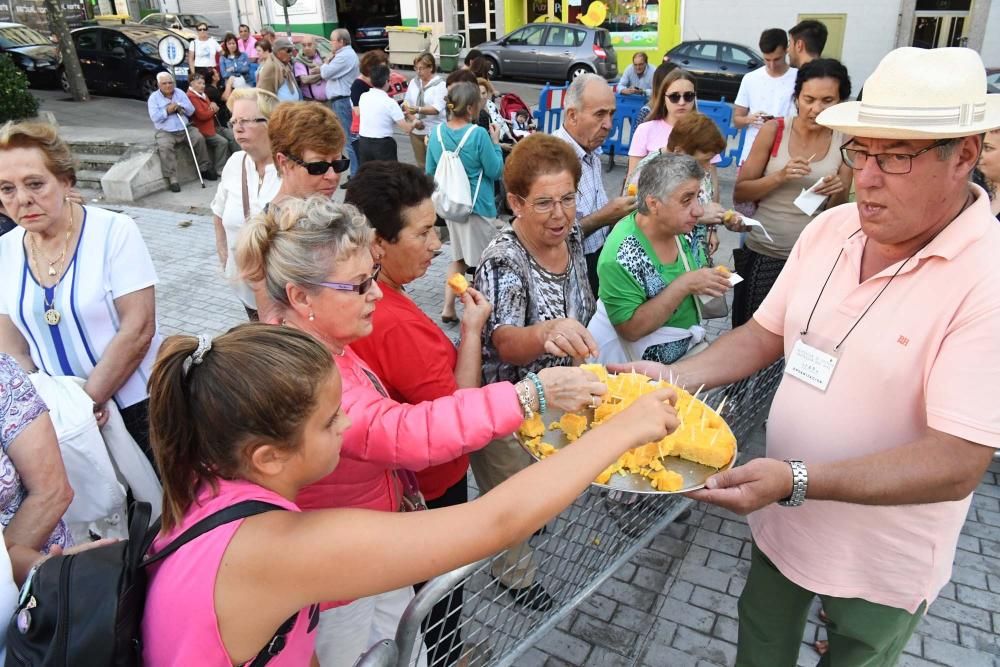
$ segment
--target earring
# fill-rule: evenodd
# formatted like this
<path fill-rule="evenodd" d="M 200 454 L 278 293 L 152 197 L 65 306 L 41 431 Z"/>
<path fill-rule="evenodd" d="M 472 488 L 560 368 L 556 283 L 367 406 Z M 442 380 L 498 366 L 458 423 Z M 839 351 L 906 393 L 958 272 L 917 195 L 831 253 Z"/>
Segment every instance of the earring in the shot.
<path fill-rule="evenodd" d="M 309 321 L 314 321 L 315 319 L 315 314 L 312 312 L 311 311 L 308 317 Z"/>

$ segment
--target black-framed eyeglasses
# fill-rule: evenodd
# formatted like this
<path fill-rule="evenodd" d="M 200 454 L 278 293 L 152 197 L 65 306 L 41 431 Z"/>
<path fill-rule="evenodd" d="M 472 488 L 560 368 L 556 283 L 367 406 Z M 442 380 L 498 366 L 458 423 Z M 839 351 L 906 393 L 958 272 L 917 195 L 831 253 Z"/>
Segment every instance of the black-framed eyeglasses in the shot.
<path fill-rule="evenodd" d="M 913 159 L 935 148 L 951 143 L 955 139 L 941 139 L 912 154 L 902 153 L 881 153 L 875 154 L 856 148 L 848 148 L 850 141 L 841 146 L 841 152 L 844 163 L 854 170 L 860 171 L 866 166 L 869 157 L 874 157 L 878 166 L 884 173 L 898 175 L 911 173 Z"/>
<path fill-rule="evenodd" d="M 350 158 L 342 158 L 331 161 L 322 161 L 306 162 L 300 158 L 291 154 L 287 154 L 287 158 L 306 169 L 309 174 L 313 176 L 320 176 L 326 174 L 331 167 L 337 173 L 342 173 L 346 171 L 350 168 Z"/>
<path fill-rule="evenodd" d="M 535 212 L 541 214 L 546 214 L 552 212 L 558 203 L 564 211 L 575 211 L 577 204 L 576 192 L 564 196 L 558 199 L 546 198 L 541 199 L 530 202 L 525 198 L 519 195 L 515 195 L 527 205 L 532 207 Z"/>
<path fill-rule="evenodd" d="M 696 98 L 696 93 L 692 91 L 687 91 L 682 93 L 678 92 L 667 94 L 666 97 L 671 103 L 677 104 L 683 99 L 684 102 L 693 102 Z"/>
<path fill-rule="evenodd" d="M 268 123 L 268 119 L 263 117 L 256 117 L 258 118 L 238 119 L 230 119 L 227 124 L 231 128 L 243 128 L 249 126 Z"/>
<path fill-rule="evenodd" d="M 382 268 L 380 263 L 375 263 L 373 270 L 373 274 L 358 284 L 334 282 L 323 282 L 313 283 L 316 285 L 340 291 L 351 291 L 363 295 L 367 293 L 375 282 L 376 282 Z"/>

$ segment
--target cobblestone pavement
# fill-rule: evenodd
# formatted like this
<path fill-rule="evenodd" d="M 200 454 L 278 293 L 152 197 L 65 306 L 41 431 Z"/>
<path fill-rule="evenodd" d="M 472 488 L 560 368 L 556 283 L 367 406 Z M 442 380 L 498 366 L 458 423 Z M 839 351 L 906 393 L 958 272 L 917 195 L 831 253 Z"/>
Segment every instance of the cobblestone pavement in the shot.
<path fill-rule="evenodd" d="M 568 665 L 671 667 L 732 665 L 735 655 L 737 600 L 749 568 L 749 530 L 743 518 L 715 507 L 696 506 L 688 521 L 669 527 L 518 661 L 519 667 L 557 667 Z M 977 491 L 959 545 L 952 582 L 943 591 L 907 647 L 900 665 L 911 667 L 938 665 L 981 667 L 1000 665 L 1000 470 L 1000 462 L 994 463 Z M 210 218 L 140 208 L 116 207 L 135 218 L 152 253 L 161 281 L 156 291 L 161 333 L 218 333 L 245 320 L 245 313 L 224 282 L 215 257 L 213 229 Z M 441 291 L 449 256 L 447 246 L 425 277 L 412 284 L 409 293 L 434 320 L 441 308 Z M 814 665 L 818 658 L 809 644 L 823 632 L 813 610 L 797 664 Z M 763 448 L 759 433 L 749 448 L 757 453 Z M 457 336 L 456 326 L 447 332 Z"/>

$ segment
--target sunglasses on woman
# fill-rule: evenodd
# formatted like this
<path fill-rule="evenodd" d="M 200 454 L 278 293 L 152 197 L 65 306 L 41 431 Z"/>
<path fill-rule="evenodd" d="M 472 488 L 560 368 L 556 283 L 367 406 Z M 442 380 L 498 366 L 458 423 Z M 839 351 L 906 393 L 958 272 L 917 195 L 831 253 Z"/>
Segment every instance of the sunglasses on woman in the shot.
<path fill-rule="evenodd" d="M 671 103 L 677 104 L 682 100 L 687 103 L 694 101 L 696 98 L 696 93 L 691 91 L 681 93 L 679 92 L 667 94 L 666 97 Z"/>
<path fill-rule="evenodd" d="M 333 282 L 320 282 L 314 284 L 339 291 L 351 291 L 356 292 L 360 295 L 366 294 L 377 279 L 381 270 L 381 264 L 375 264 L 373 270 L 373 274 L 358 284 Z"/>
<path fill-rule="evenodd" d="M 331 161 L 321 161 L 307 162 L 296 156 L 288 154 L 287 158 L 306 169 L 309 175 L 316 176 L 325 175 L 332 166 L 335 173 L 342 173 L 348 170 L 350 166 L 350 158 L 343 158 Z"/>

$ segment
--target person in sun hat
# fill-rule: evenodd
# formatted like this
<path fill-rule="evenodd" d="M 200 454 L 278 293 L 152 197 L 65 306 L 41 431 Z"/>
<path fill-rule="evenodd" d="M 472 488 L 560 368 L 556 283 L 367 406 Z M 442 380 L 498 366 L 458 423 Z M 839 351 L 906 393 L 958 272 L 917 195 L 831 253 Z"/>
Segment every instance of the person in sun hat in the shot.
<path fill-rule="evenodd" d="M 766 456 L 714 476 L 691 497 L 748 515 L 754 542 L 748 579 L 739 601 L 738 667 L 796 665 L 810 604 L 818 595 L 828 618 L 828 651 L 819 664 L 851 667 L 893 665 L 923 615 L 950 578 L 957 543 L 974 491 L 1000 445 L 1000 416 L 994 397 L 1000 389 L 1000 292 L 992 285 L 989 268 L 1000 252 L 1000 231 L 983 190 L 969 182 L 987 131 L 1000 126 L 1000 95 L 988 95 L 983 64 L 977 52 L 964 48 L 900 49 L 888 53 L 865 84 L 863 102 L 844 102 L 822 111 L 817 121 L 852 138 L 840 148 L 844 162 L 854 170 L 858 201 L 823 212 L 803 231 L 773 289 L 750 321 L 721 337 L 703 353 L 669 367 L 649 362 L 636 362 L 635 370 L 694 386 L 714 387 L 738 380 L 784 357 L 786 370 L 769 413 Z"/>

